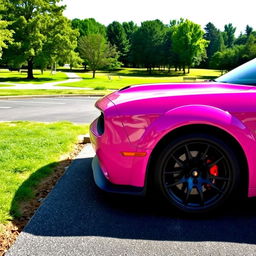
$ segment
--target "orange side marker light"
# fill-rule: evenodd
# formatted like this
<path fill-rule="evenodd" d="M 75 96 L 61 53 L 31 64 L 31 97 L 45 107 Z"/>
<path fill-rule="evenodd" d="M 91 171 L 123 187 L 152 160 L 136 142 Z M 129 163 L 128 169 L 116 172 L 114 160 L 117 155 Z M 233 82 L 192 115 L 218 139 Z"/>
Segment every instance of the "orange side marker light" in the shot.
<path fill-rule="evenodd" d="M 135 157 L 133 156 L 138 157 L 143 157 L 147 155 L 147 153 L 145 152 L 121 152 L 122 156 L 129 157 Z"/>

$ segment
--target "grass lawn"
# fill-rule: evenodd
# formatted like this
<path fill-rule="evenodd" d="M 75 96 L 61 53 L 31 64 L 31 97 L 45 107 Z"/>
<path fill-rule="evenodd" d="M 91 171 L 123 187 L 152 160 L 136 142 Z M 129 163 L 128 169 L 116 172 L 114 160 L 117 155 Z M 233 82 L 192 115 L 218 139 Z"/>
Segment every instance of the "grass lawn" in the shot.
<path fill-rule="evenodd" d="M 1 69 L 0 72 L 0 84 L 1 82 L 18 83 L 26 83 L 39 84 L 51 82 L 62 81 L 67 79 L 67 78 L 66 74 L 62 72 L 58 72 L 55 74 L 51 74 L 51 72 L 49 71 L 45 71 L 43 75 L 42 75 L 40 70 L 34 70 L 34 77 L 37 79 L 31 80 L 27 80 L 26 78 L 27 74 L 25 73 L 21 73 L 17 71 L 10 71 L 6 69 Z"/>
<path fill-rule="evenodd" d="M 78 95 L 76 94 L 82 95 L 86 94 L 87 95 L 103 95 L 108 94 L 112 91 L 104 90 L 81 90 L 59 89 L 54 90 L 52 89 L 46 90 L 48 89 L 34 89 L 36 90 L 30 89 L 25 90 L 15 89 L 10 89 L 12 90 L 4 89 L 0 89 L 0 96 L 20 96 L 39 95 Z"/>
<path fill-rule="evenodd" d="M 0 84 L 0 87 L 11 87 L 15 85 L 4 84 Z"/>
<path fill-rule="evenodd" d="M 25 122 L 4 122 L 0 124 L 0 212 L 0 225 L 15 217 L 19 216 L 19 203 L 33 197 L 33 188 L 45 177 L 51 173 L 53 167 L 56 166 L 60 159 L 60 156 L 72 151 L 74 144 L 77 140 L 78 134 L 85 134 L 88 130 L 88 125 L 77 125 L 67 122 L 47 123 Z"/>
<path fill-rule="evenodd" d="M 184 82 L 184 77 L 196 78 L 196 81 L 202 81 L 215 78 L 221 75 L 221 72 L 217 70 L 203 69 L 191 69 L 190 74 L 183 75 L 183 72 L 175 72 L 173 69 L 169 74 L 166 69 L 166 71 L 153 71 L 151 75 L 149 75 L 146 69 L 138 69 L 126 68 L 115 72 L 109 73 L 100 72 L 96 73 L 96 78 L 92 79 L 92 72 L 82 73 L 76 73 L 84 79 L 79 82 L 69 83 L 65 83 L 58 85 L 61 86 L 80 87 L 84 87 L 93 88 L 101 90 L 108 89 L 118 89 L 129 85 L 151 83 L 163 83 L 167 82 L 171 83 Z"/>

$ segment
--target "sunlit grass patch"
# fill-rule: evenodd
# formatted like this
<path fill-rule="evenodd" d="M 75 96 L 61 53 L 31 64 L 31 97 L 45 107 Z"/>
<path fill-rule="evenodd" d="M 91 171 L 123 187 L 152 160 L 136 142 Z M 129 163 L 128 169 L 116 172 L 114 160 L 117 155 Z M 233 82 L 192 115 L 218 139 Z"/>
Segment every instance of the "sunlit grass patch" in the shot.
<path fill-rule="evenodd" d="M 82 73 L 76 73 L 84 80 L 77 82 L 71 83 L 67 83 L 59 84 L 59 86 L 79 87 L 92 88 L 119 89 L 126 86 L 131 85 L 141 84 L 162 83 L 180 83 L 185 81 L 187 77 L 194 78 L 198 82 L 207 80 L 215 78 L 221 75 L 218 70 L 203 69 L 191 69 L 190 73 L 184 75 L 182 71 L 177 71 L 171 70 L 170 72 L 161 70 L 161 71 L 156 70 L 149 74 L 146 69 L 138 69 L 127 68 L 112 72 L 106 73 L 102 72 L 98 72 L 95 79 L 92 78 L 92 74 L 90 72 Z"/>
<path fill-rule="evenodd" d="M 49 71 L 45 71 L 42 75 L 40 70 L 35 70 L 33 71 L 35 79 L 31 80 L 26 80 L 27 75 L 25 72 L 11 71 L 10 71 L 6 69 L 0 69 L 0 83 L 2 82 L 15 83 L 28 83 L 39 84 L 51 82 L 62 81 L 67 79 L 68 78 L 66 74 L 62 72 L 57 72 L 53 74 Z"/>
<path fill-rule="evenodd" d="M 69 122 L 46 123 L 28 122 L 2 122 L 0 125 L 0 208 L 0 223 L 4 223 L 14 216 L 19 216 L 19 203 L 34 196 L 33 192 L 35 187 L 41 180 L 52 172 L 53 167 L 57 165 L 61 155 L 68 153 L 72 150 L 79 134 L 85 134 L 88 130 L 88 125 L 76 125 Z"/>

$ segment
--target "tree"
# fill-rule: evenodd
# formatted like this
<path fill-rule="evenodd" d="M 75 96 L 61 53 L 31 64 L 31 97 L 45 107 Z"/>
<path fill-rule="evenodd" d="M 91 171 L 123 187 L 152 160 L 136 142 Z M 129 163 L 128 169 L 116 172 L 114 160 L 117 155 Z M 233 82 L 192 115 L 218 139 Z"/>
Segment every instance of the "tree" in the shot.
<path fill-rule="evenodd" d="M 93 18 L 89 18 L 81 20 L 76 18 L 72 20 L 72 28 L 78 30 L 80 34 L 80 37 L 87 35 L 94 34 L 100 34 L 104 36 L 106 36 L 106 27 L 102 24 L 98 22 Z"/>
<path fill-rule="evenodd" d="M 206 25 L 205 30 L 206 32 L 203 38 L 210 42 L 209 43 L 206 49 L 207 54 L 207 58 L 208 58 L 206 62 L 207 66 L 209 66 L 209 63 L 211 59 L 215 52 L 220 51 L 222 51 L 224 48 L 225 47 L 223 37 L 221 32 L 215 27 L 213 23 L 210 22 Z"/>
<path fill-rule="evenodd" d="M 246 44 L 246 42 L 248 38 L 246 34 L 240 33 L 240 35 L 236 39 L 234 43 L 236 45 L 242 45 Z"/>
<path fill-rule="evenodd" d="M 104 36 L 106 39 L 106 27 L 102 24 L 98 22 L 93 18 L 87 18 L 82 20 L 76 18 L 72 20 L 72 27 L 73 29 L 77 29 L 79 32 L 79 38 L 85 36 L 95 34 L 100 34 Z M 83 63 L 85 72 L 87 69 L 87 67 L 88 63 L 84 62 Z M 78 50 L 76 47 L 75 51 L 78 52 Z"/>
<path fill-rule="evenodd" d="M 180 65 L 180 62 L 178 54 L 174 51 L 173 44 L 173 36 L 174 32 L 177 27 L 176 24 L 178 24 L 178 22 L 174 20 L 173 19 L 170 23 L 170 25 L 168 28 L 164 38 L 163 48 L 164 50 L 163 60 L 163 64 L 168 66 L 169 71 L 172 66 L 174 66 L 176 71 Z"/>
<path fill-rule="evenodd" d="M 135 32 L 137 31 L 138 27 L 133 21 L 129 21 L 131 22 L 123 22 L 122 25 L 124 29 L 126 36 L 126 37 L 128 41 L 128 51 L 125 57 L 124 58 L 123 62 L 125 66 L 128 66 L 130 63 L 132 66 L 136 66 L 135 65 L 132 60 L 132 50 L 131 52 L 132 44 L 132 40 Z"/>
<path fill-rule="evenodd" d="M 9 24 L 7 21 L 1 19 L 1 14 L 0 17 L 0 58 L 1 60 L 3 49 L 8 47 L 8 43 L 12 42 L 12 39 L 13 31 L 12 31 L 8 29 L 7 28 Z M 4 10 L 4 2 L 1 0 L 0 1 L 0 12 L 3 12 Z"/>
<path fill-rule="evenodd" d="M 205 48 L 207 47 L 208 42 L 203 37 L 205 32 L 202 30 L 200 25 L 196 24 L 188 20 L 186 20 L 179 23 L 176 28 L 173 35 L 173 46 L 174 50 L 178 55 L 185 74 L 185 67 L 188 67 L 188 74 L 190 71 L 190 67 L 194 64 L 199 64 L 206 56 L 206 52 Z"/>
<path fill-rule="evenodd" d="M 73 68 L 73 67 L 77 67 L 82 64 L 83 60 L 80 57 L 78 52 L 72 51 L 67 57 L 67 61 L 65 62 L 70 64 L 70 70 L 74 69 Z"/>
<path fill-rule="evenodd" d="M 12 42 L 12 35 L 13 35 L 12 31 L 7 29 L 8 25 L 8 22 L 3 20 L 0 20 L 0 59 L 1 59 L 3 51 L 3 48 L 8 48 L 8 43 Z"/>
<path fill-rule="evenodd" d="M 43 64 L 47 62 L 47 57 L 55 55 L 52 53 L 46 51 L 51 49 L 45 45 L 50 45 L 49 41 L 54 41 L 59 45 L 55 45 L 54 50 L 59 47 L 63 50 L 60 45 L 67 46 L 69 43 L 69 35 L 65 32 L 68 23 L 62 15 L 64 7 L 56 4 L 62 0 L 32 0 L 34 1 L 26 0 L 21 1 L 19 0 L 7 0 L 7 7 L 4 16 L 12 24 L 8 27 L 15 32 L 13 37 L 14 41 L 7 51 L 6 51 L 8 62 L 15 66 L 27 64 L 28 70 L 27 79 L 34 79 L 33 73 L 33 69 L 35 62 L 41 60 Z M 57 24 L 57 28 L 53 26 Z M 50 38 L 54 35 L 54 39 Z M 71 32 L 71 37 L 74 37 Z"/>
<path fill-rule="evenodd" d="M 79 34 L 78 30 L 72 29 L 70 21 L 66 17 L 62 16 L 50 17 L 52 16 L 44 17 L 49 19 L 45 22 L 48 24 L 45 28 L 45 31 L 41 33 L 43 33 L 47 39 L 44 43 L 41 50 L 35 58 L 35 63 L 41 67 L 41 70 L 48 66 L 54 67 L 58 62 L 65 63 L 70 63 L 71 68 L 75 62 L 79 61 L 78 54 L 73 51 L 77 46 L 77 38 Z"/>
<path fill-rule="evenodd" d="M 234 44 L 235 38 L 235 33 L 236 29 L 237 28 L 233 27 L 232 23 L 230 23 L 224 26 L 224 35 L 223 33 L 225 45 L 229 48 L 232 48 Z"/>
<path fill-rule="evenodd" d="M 225 70 L 230 70 L 238 66 L 244 62 L 242 58 L 242 55 L 244 51 L 244 46 L 240 45 L 239 47 L 238 45 L 231 48 L 227 48 L 224 50 L 220 52 L 216 52 L 213 56 L 211 62 L 211 66 L 217 69 L 223 70 L 221 71 L 223 72 Z"/>
<path fill-rule="evenodd" d="M 97 70 L 104 67 L 109 65 L 113 65 L 113 63 L 117 63 L 118 56 L 118 52 L 117 52 L 115 47 L 110 45 L 106 40 L 103 35 L 97 34 L 92 34 L 90 35 L 84 36 L 79 39 L 78 44 L 78 49 L 80 53 L 80 55 L 89 66 L 93 72 L 93 78 L 95 78 L 96 69 Z"/>
<path fill-rule="evenodd" d="M 163 42 L 167 27 L 159 20 L 154 20 L 150 21 L 146 21 L 141 24 L 141 26 L 134 34 L 132 42 L 132 53 L 133 61 L 138 64 L 145 66 L 148 70 L 151 75 L 152 68 L 160 65 L 163 61 Z"/>
<path fill-rule="evenodd" d="M 126 34 L 126 37 L 129 42 L 130 43 L 131 43 L 134 32 L 138 29 L 138 26 L 132 21 L 128 22 L 123 22 L 122 25 Z"/>
<path fill-rule="evenodd" d="M 247 25 L 245 30 L 247 38 L 249 38 L 249 37 L 253 31 L 253 28 L 248 25 Z"/>
<path fill-rule="evenodd" d="M 115 21 L 113 22 L 107 26 L 107 36 L 108 40 L 111 44 L 112 45 L 116 47 L 120 54 L 120 61 L 124 63 L 124 62 L 128 62 L 126 60 L 127 54 L 129 50 L 129 42 L 126 35 L 125 31 L 123 27 L 119 22 Z"/>
<path fill-rule="evenodd" d="M 256 57 L 256 36 L 255 36 L 251 33 L 244 47 L 243 56 L 243 61 L 245 62 L 250 60 Z"/>

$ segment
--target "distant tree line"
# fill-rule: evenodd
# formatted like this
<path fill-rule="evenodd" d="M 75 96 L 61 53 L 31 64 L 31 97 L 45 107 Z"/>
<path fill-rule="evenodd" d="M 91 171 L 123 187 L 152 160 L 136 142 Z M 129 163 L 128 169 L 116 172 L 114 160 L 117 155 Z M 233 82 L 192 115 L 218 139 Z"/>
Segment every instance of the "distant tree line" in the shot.
<path fill-rule="evenodd" d="M 171 21 L 169 25 L 165 25 L 159 20 L 154 20 L 142 22 L 141 26 L 137 26 L 133 21 L 121 23 L 114 21 L 106 27 L 92 19 L 79 20 L 75 18 L 72 22 L 73 29 L 79 29 L 80 35 L 78 42 L 78 51 L 84 61 L 85 69 L 88 64 L 92 69 L 88 56 L 85 56 L 85 52 L 94 56 L 98 56 L 95 50 L 93 55 L 85 41 L 90 41 L 96 34 L 100 35 L 97 40 L 103 40 L 112 46 L 112 58 L 111 64 L 111 68 L 117 68 L 122 64 L 127 67 L 146 67 L 151 74 L 153 68 L 169 68 L 174 67 L 185 72 L 185 68 L 189 70 L 192 65 L 197 65 L 206 58 L 206 49 L 208 42 L 204 37 L 204 32 L 200 26 L 188 20 Z"/>
<path fill-rule="evenodd" d="M 253 28 L 247 25 L 244 33 L 240 33 L 240 34 L 236 39 L 235 34 L 236 29 L 231 23 L 224 26 L 224 31 L 218 30 L 212 23 L 208 23 L 205 28 L 205 32 L 204 38 L 209 41 L 209 45 L 206 49 L 207 53 L 207 59 L 200 65 L 204 67 L 214 68 L 222 70 L 228 70 L 232 69 L 241 64 L 251 59 L 256 57 L 256 31 L 253 31 Z"/>
<path fill-rule="evenodd" d="M 209 22 L 203 30 L 200 25 L 196 24 L 191 21 L 182 19 L 178 20 L 171 20 L 169 24 L 164 24 L 159 20 L 154 20 L 142 22 L 140 26 L 131 21 L 121 23 L 114 21 L 106 27 L 91 18 L 82 20 L 76 19 L 72 20 L 72 27 L 79 30 L 80 34 L 78 41 L 82 41 L 85 37 L 89 38 L 94 34 L 100 34 L 102 38 L 116 49 L 115 57 L 112 60 L 112 68 L 117 67 L 121 63 L 127 67 L 146 67 L 151 74 L 153 68 L 165 68 L 169 70 L 173 67 L 177 70 L 181 70 L 189 72 L 190 67 L 214 68 L 222 70 L 229 70 L 251 59 L 256 57 L 256 32 L 248 24 L 243 32 L 236 39 L 235 35 L 236 29 L 231 23 L 224 26 L 224 31 L 217 29 L 213 23 Z M 84 61 L 85 67 L 89 63 L 82 53 L 81 56 Z M 83 47 L 81 42 L 77 50 L 81 53 Z"/>
<path fill-rule="evenodd" d="M 115 21 L 107 26 L 102 25 L 93 18 L 85 19 L 75 19 L 71 21 L 64 17 L 63 12 L 65 7 L 60 5 L 61 0 L 0 0 L 0 54 L 1 64 L 13 68 L 27 67 L 29 79 L 33 79 L 33 69 L 36 67 L 42 69 L 53 68 L 58 64 L 69 63 L 71 68 L 83 64 L 85 69 L 93 70 L 93 78 L 97 69 L 116 69 L 122 66 L 129 67 L 146 67 L 150 74 L 154 69 L 181 70 L 185 73 L 190 71 L 190 67 L 214 68 L 222 70 L 229 70 L 251 59 L 256 57 L 256 32 L 248 24 L 243 32 L 237 38 L 235 35 L 236 29 L 231 23 L 224 26 L 224 31 L 217 29 L 214 24 L 209 22 L 204 29 L 199 25 L 187 19 L 171 20 L 168 25 L 159 20 L 144 21 L 139 26 L 132 21 L 120 23 Z"/>

